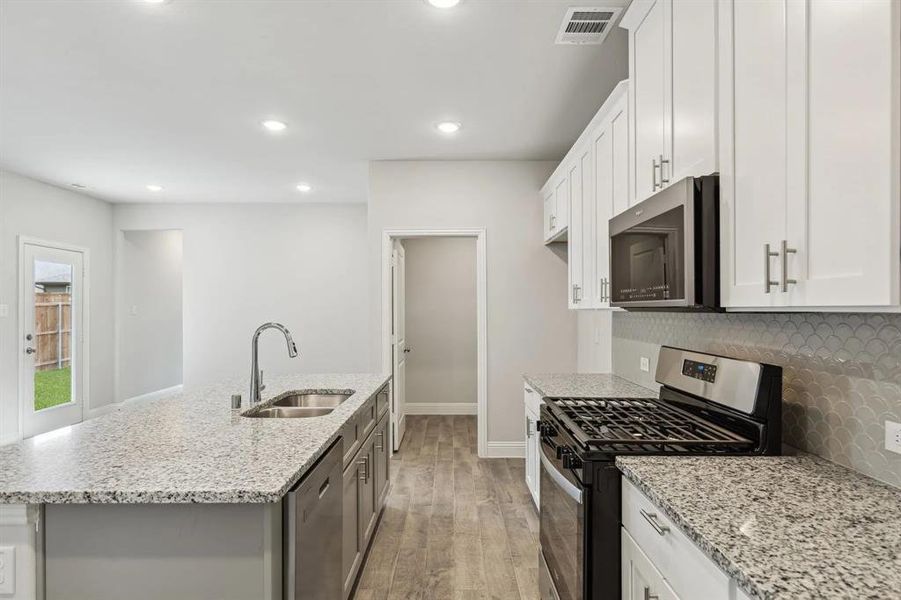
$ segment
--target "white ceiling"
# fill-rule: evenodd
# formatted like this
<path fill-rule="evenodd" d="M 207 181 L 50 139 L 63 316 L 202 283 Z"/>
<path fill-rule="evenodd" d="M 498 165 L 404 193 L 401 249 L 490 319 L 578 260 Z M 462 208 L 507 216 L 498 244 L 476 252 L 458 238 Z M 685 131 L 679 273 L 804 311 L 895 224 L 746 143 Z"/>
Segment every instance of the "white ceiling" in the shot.
<path fill-rule="evenodd" d="M 627 76 L 625 31 L 615 28 L 602 46 L 561 46 L 553 43 L 567 6 L 584 4 L 565 0 L 464 0 L 453 10 L 434 9 L 423 0 L 299 1 L 177 0 L 159 6 L 138 0 L 0 0 L 0 163 L 1 167 L 59 185 L 85 184 L 89 194 L 116 202 L 156 201 L 175 202 L 366 202 L 369 159 L 560 159 L 616 83 Z M 461 121 L 464 128 L 452 139 L 437 134 L 433 125 L 440 120 Z M 265 133 L 258 123 L 267 117 L 286 121 L 290 128 L 281 134 Z M 584 5 L 623 6 L 628 0 L 595 0 Z M 304 195 L 294 189 L 299 181 L 309 181 L 315 191 Z M 160 194 L 146 190 L 147 183 L 165 186 Z"/>

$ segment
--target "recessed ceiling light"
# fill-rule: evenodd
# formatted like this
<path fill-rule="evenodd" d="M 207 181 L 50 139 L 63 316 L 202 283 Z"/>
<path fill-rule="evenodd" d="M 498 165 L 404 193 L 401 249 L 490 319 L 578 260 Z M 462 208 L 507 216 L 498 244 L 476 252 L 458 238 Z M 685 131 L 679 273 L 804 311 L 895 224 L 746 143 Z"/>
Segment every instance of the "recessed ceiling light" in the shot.
<path fill-rule="evenodd" d="M 275 120 L 262 120 L 262 126 L 268 130 L 274 132 L 279 132 L 284 130 L 287 128 L 287 124 L 281 121 Z"/>
<path fill-rule="evenodd" d="M 457 5 L 460 0 L 428 0 L 429 4 L 435 7 L 440 8 L 451 8 Z"/>
<path fill-rule="evenodd" d="M 163 187 L 159 185 L 155 184 L 150 184 L 146 185 L 146 187 L 149 191 L 154 192 L 159 192 L 163 190 Z"/>
<path fill-rule="evenodd" d="M 310 184 L 301 182 L 303 183 L 299 183 L 296 187 L 297 190 L 303 193 L 307 193 L 311 191 L 312 189 L 311 185 Z"/>
<path fill-rule="evenodd" d="M 444 134 L 453 134 L 458 132 L 461 127 L 461 123 L 457 122 L 449 121 L 445 121 L 437 124 L 436 129 L 440 132 Z"/>

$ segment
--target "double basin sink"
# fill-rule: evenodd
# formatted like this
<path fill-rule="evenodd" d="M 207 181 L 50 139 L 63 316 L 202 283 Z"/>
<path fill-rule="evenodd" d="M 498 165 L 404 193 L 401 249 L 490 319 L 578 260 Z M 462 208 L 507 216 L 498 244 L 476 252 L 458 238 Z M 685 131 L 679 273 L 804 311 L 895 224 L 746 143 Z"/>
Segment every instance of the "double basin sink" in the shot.
<path fill-rule="evenodd" d="M 305 418 L 318 417 L 327 415 L 352 395 L 353 391 L 349 390 L 337 393 L 323 393 L 309 392 L 288 394 L 274 401 L 270 406 L 243 415 L 250 418 Z"/>

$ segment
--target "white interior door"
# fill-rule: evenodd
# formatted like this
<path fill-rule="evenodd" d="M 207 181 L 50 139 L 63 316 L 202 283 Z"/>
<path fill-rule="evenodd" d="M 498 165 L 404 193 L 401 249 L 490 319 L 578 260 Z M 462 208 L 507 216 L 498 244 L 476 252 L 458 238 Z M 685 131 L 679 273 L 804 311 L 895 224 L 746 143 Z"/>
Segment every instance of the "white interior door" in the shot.
<path fill-rule="evenodd" d="M 409 351 L 406 347 L 405 328 L 405 253 L 402 243 L 396 239 L 392 254 L 392 297 L 393 301 L 392 314 L 393 407 L 392 412 L 393 426 L 394 430 L 392 436 L 395 451 L 399 450 L 405 431 L 405 421 L 406 417 L 405 408 L 405 380 L 406 356 Z"/>
<path fill-rule="evenodd" d="M 82 421 L 85 398 L 84 371 L 87 365 L 84 354 L 87 325 L 85 302 L 84 256 L 82 252 L 56 248 L 36 243 L 27 242 L 22 244 L 19 302 L 21 319 L 20 326 L 19 351 L 21 356 L 20 401 L 24 436 L 28 437 Z"/>

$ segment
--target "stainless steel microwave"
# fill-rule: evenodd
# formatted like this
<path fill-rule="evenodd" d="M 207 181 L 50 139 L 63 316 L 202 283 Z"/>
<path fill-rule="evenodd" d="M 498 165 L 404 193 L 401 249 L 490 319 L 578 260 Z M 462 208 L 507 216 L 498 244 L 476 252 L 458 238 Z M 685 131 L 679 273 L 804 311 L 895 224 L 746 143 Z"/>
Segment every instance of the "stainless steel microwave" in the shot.
<path fill-rule="evenodd" d="M 610 305 L 631 310 L 720 310 L 719 175 L 698 177 L 687 177 L 623 212 L 610 220 Z"/>

